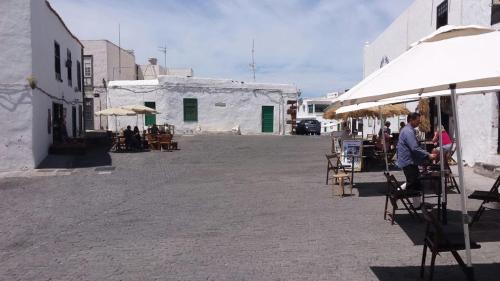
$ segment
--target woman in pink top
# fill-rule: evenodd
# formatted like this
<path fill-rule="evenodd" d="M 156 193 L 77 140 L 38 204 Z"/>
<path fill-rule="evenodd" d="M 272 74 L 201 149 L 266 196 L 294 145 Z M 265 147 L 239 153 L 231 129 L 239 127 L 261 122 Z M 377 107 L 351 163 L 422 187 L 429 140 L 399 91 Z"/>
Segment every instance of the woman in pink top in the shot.
<path fill-rule="evenodd" d="M 439 153 L 439 129 L 440 127 L 442 131 L 442 141 L 443 149 L 446 153 L 447 152 L 451 151 L 452 146 L 452 142 L 451 139 L 446 131 L 442 125 L 437 127 L 439 128 L 437 130 L 436 130 L 433 138 L 432 141 L 437 147 L 433 150 L 433 154 L 435 153 Z"/>

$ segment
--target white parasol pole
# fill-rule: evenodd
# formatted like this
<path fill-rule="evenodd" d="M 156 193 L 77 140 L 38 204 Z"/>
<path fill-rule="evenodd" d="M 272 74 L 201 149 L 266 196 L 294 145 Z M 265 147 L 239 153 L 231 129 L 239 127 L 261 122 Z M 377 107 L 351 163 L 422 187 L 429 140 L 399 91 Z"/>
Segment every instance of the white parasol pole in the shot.
<path fill-rule="evenodd" d="M 440 158 L 440 171 L 441 189 L 442 187 L 441 194 L 441 204 L 442 220 L 443 224 L 447 224 L 447 215 L 446 211 L 447 205 L 447 201 L 445 181 L 444 174 L 444 152 L 443 147 L 442 132 L 443 128 L 441 127 L 442 125 L 441 106 L 441 97 L 436 97 L 438 112 L 438 126 L 439 136 Z"/>
<path fill-rule="evenodd" d="M 470 240 L 469 225 L 468 226 L 469 219 L 467 211 L 466 196 L 466 191 L 464 183 L 464 177 L 462 157 L 461 143 L 460 132 L 460 123 L 458 118 L 457 107 L 456 84 L 450 84 L 451 95 L 453 114 L 456 130 L 456 144 L 457 162 L 459 177 L 460 192 L 461 198 L 462 220 L 464 232 L 465 245 L 466 251 L 466 261 L 467 267 L 469 271 L 470 277 L 473 275 Z"/>
<path fill-rule="evenodd" d="M 117 120 L 117 115 L 115 115 L 115 131 L 118 135 L 118 126 L 117 123 L 118 125 Z"/>
<path fill-rule="evenodd" d="M 387 174 L 389 171 L 387 155 L 387 150 L 386 146 L 384 129 L 385 123 L 384 125 L 385 120 L 384 120 L 382 115 L 381 106 L 379 106 L 379 114 L 381 122 L 381 135 L 383 147 L 384 153 L 385 162 L 386 170 Z"/>

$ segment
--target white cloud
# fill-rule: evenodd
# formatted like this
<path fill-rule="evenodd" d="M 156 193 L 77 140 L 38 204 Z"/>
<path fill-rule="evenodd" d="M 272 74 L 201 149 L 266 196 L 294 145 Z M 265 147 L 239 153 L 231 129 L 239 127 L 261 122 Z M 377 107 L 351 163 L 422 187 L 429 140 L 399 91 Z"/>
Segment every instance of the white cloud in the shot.
<path fill-rule="evenodd" d="M 171 67 L 193 67 L 197 76 L 251 80 L 252 74 L 248 65 L 251 61 L 251 41 L 255 38 L 257 71 L 257 80 L 263 82 L 292 83 L 301 88 L 305 96 L 318 96 L 334 90 L 349 88 L 362 78 L 362 49 L 365 41 L 371 41 L 381 32 L 410 4 L 411 0 L 375 0 L 369 1 L 335 0 L 290 0 L 286 1 L 274 0 L 176 0 L 131 0 L 127 1 L 51 0 L 52 4 L 73 32 L 81 39 L 106 39 L 118 42 L 118 22 L 122 30 L 122 47 L 136 50 L 137 63 L 145 62 L 148 57 L 155 56 L 163 61 L 157 47 L 166 43 L 168 48 L 167 64 Z"/>

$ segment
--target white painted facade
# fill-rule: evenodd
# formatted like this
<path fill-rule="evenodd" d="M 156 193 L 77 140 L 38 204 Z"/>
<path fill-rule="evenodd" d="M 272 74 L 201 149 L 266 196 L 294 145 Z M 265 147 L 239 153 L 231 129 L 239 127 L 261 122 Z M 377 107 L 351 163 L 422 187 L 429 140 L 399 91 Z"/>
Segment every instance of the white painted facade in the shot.
<path fill-rule="evenodd" d="M 365 45 L 364 54 L 364 78 L 388 62 L 405 52 L 412 43 L 436 30 L 436 7 L 444 1 L 415 0 L 409 8 L 404 12 L 372 43 Z M 458 102 L 458 111 L 462 133 L 463 158 L 470 165 L 480 162 L 496 165 L 500 164 L 500 157 L 497 153 L 498 140 L 499 112 L 498 100 L 495 93 L 483 95 L 460 96 Z M 448 0 L 448 24 L 457 25 L 469 25 L 473 24 L 485 26 L 491 26 L 492 0 Z M 500 24 L 496 23 L 493 27 L 498 29 Z"/>
<path fill-rule="evenodd" d="M 189 77 L 193 77 L 194 73 L 192 68 L 166 68 L 158 64 L 157 58 L 149 58 L 149 64 L 142 65 L 138 65 L 138 80 L 149 80 L 158 79 L 159 76 L 165 75 L 172 76 Z"/>
<path fill-rule="evenodd" d="M 0 171 L 9 171 L 34 168 L 47 156 L 49 147 L 53 141 L 53 137 L 48 128 L 54 103 L 62 104 L 66 112 L 65 117 L 68 135 L 71 136 L 73 130 L 72 107 L 76 107 L 78 119 L 78 108 L 82 103 L 82 92 L 78 89 L 77 72 L 77 61 L 82 63 L 82 45 L 71 33 L 57 14 L 45 0 L 1 0 L 0 5 L 0 62 L 4 67 L 0 68 L 0 115 L 2 131 L 0 138 L 0 154 L 3 158 L 0 162 Z M 56 80 L 55 67 L 55 41 L 60 47 L 61 77 L 63 81 Z M 72 54 L 72 84 L 68 84 L 66 63 L 68 50 Z M 36 89 L 29 88 L 27 80 L 30 76 L 36 79 Z M 76 127 L 82 123 L 76 120 Z M 80 128 L 75 128 L 76 132 L 80 133 Z"/>
<path fill-rule="evenodd" d="M 92 113 L 108 108 L 108 101 L 106 91 L 104 87 L 103 81 L 107 82 L 117 80 L 137 80 L 137 69 L 134 52 L 130 50 L 126 50 L 107 40 L 83 40 L 85 61 L 84 68 L 86 99 L 92 99 L 93 105 L 88 107 L 93 110 L 87 110 L 88 119 L 93 118 L 93 127 L 87 124 L 87 129 L 104 129 L 108 127 L 106 118 L 94 117 Z M 92 123 L 89 119 L 86 123 Z"/>
<path fill-rule="evenodd" d="M 321 134 L 328 134 L 335 131 L 338 131 L 339 120 L 323 119 L 324 110 L 332 103 L 332 100 L 338 97 L 338 93 L 334 93 L 337 95 L 330 94 L 326 97 L 322 98 L 310 98 L 302 99 L 299 103 L 297 111 L 297 122 L 306 119 L 315 119 L 321 123 Z"/>
<path fill-rule="evenodd" d="M 285 122 L 291 118 L 286 112 L 289 107 L 287 100 L 296 100 L 299 93 L 296 87 L 291 85 L 273 84 L 249 83 L 231 80 L 166 76 L 160 76 L 156 80 L 130 81 L 112 81 L 109 86 L 109 98 L 113 106 L 136 104 L 144 104 L 144 102 L 155 102 L 156 110 L 160 112 L 156 117 L 156 124 L 168 123 L 176 126 L 176 133 L 186 134 L 222 132 L 231 132 L 234 128 L 239 126 L 241 133 L 247 135 L 262 134 L 262 106 L 273 106 L 273 134 L 290 134 L 291 126 Z M 197 109 L 198 117 L 196 122 L 184 122 L 184 108 L 183 101 L 186 97 L 197 99 Z M 129 125 L 135 126 L 137 117 L 118 117 L 118 127 L 123 128 Z M 109 117 L 110 129 L 115 130 L 114 117 Z M 139 127 L 143 127 L 142 118 L 139 118 L 140 122 Z"/>

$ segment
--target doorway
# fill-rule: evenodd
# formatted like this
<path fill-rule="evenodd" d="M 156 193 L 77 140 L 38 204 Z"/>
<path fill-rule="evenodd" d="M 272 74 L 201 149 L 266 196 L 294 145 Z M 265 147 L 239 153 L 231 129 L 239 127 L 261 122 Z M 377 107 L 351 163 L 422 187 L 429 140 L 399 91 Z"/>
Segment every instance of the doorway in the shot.
<path fill-rule="evenodd" d="M 274 131 L 274 106 L 262 106 L 262 132 L 265 133 L 273 133 Z"/>
<path fill-rule="evenodd" d="M 156 115 L 154 114 L 145 114 L 145 126 L 151 126 L 156 124 Z M 155 102 L 146 102 L 143 104 L 147 107 L 154 109 L 156 109 L 156 107 Z"/>
<path fill-rule="evenodd" d="M 72 106 L 72 137 L 75 138 L 76 138 L 77 134 L 77 116 L 76 107 L 74 106 Z"/>
<path fill-rule="evenodd" d="M 63 126 L 65 126 L 64 121 L 64 109 L 62 104 L 57 103 L 53 103 L 53 108 L 52 113 L 53 111 L 52 121 L 53 119 L 52 125 L 53 139 L 53 143 L 61 143 L 63 140 Z"/>

